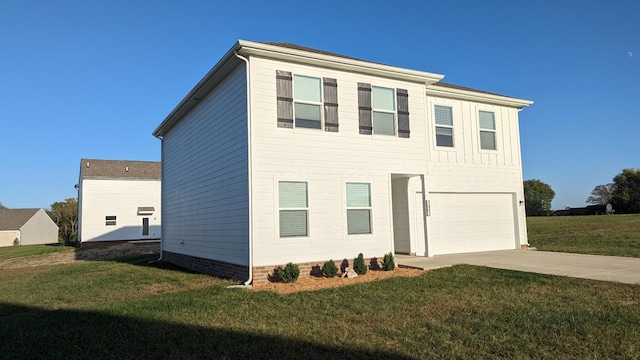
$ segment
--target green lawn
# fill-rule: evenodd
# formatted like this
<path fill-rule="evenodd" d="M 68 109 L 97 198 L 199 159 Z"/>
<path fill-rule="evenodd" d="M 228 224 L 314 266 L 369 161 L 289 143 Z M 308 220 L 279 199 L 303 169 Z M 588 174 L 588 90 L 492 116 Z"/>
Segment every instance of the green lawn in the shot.
<path fill-rule="evenodd" d="M 428 272 L 416 278 L 397 278 L 345 287 L 284 295 L 225 288 L 232 283 L 207 276 L 190 273 L 161 263 L 149 264 L 157 256 L 149 255 L 123 261 L 102 261 L 0 271 L 0 359 L 48 358 L 175 359 L 445 359 L 493 358 L 546 359 L 578 358 L 583 359 L 640 358 L 640 286 L 575 279 L 468 266 L 459 266 Z"/>
<path fill-rule="evenodd" d="M 73 247 L 57 245 L 25 245 L 23 246 L 18 246 L 4 247 L 0 248 L 0 261 L 15 258 L 28 256 L 41 255 L 62 251 L 70 251 L 76 249 Z"/>
<path fill-rule="evenodd" d="M 537 217 L 527 217 L 528 243 L 539 250 L 591 254 L 621 256 L 640 257 L 640 214 L 633 215 L 569 216 Z"/>

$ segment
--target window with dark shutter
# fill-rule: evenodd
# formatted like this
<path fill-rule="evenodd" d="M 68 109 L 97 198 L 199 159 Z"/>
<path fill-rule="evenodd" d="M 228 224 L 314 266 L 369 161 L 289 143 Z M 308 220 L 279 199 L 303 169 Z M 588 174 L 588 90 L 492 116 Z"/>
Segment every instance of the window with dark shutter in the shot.
<path fill-rule="evenodd" d="M 293 128 L 293 104 L 292 81 L 292 74 L 291 72 L 276 70 L 277 94 L 277 126 L 284 128 Z"/>
<path fill-rule="evenodd" d="M 363 83 L 358 83 L 358 97 L 359 119 L 359 134 L 371 135 L 373 130 L 372 125 L 372 118 L 371 95 L 371 84 Z"/>
<path fill-rule="evenodd" d="M 324 125 L 325 131 L 332 132 L 338 132 L 339 128 L 338 119 L 338 111 L 337 88 L 337 83 L 336 79 L 328 78 L 323 78 L 324 103 L 324 107 L 325 123 Z"/>
<path fill-rule="evenodd" d="M 404 89 L 396 89 L 397 99 L 398 126 L 398 136 L 402 138 L 409 138 L 410 136 L 409 116 L 408 105 L 408 91 Z"/>

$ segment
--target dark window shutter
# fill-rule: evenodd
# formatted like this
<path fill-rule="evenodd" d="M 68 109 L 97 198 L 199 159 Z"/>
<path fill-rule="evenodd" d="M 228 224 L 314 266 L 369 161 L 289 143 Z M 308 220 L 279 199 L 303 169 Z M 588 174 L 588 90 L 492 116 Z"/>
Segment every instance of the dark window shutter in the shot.
<path fill-rule="evenodd" d="M 338 119 L 338 110 L 337 87 L 337 83 L 336 79 L 328 78 L 323 78 L 324 105 L 325 125 L 325 131 L 332 132 L 338 132 L 339 128 Z"/>
<path fill-rule="evenodd" d="M 371 95 L 371 84 L 363 83 L 358 83 L 358 97 L 359 119 L 359 134 L 372 135 L 372 118 Z"/>
<path fill-rule="evenodd" d="M 409 118 L 408 103 L 408 91 L 404 89 L 396 89 L 397 97 L 397 102 L 398 124 L 398 136 L 402 138 L 409 138 L 410 136 Z"/>
<path fill-rule="evenodd" d="M 291 72 L 276 70 L 277 96 L 277 126 L 285 128 L 293 128 L 293 105 L 292 82 L 292 74 Z"/>

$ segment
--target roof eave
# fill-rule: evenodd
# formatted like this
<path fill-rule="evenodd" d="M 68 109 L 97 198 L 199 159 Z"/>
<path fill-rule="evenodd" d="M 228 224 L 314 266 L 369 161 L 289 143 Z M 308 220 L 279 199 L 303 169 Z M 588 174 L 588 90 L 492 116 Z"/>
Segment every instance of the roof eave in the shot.
<path fill-rule="evenodd" d="M 216 64 L 194 87 L 169 114 L 152 133 L 155 137 L 161 137 L 172 127 L 202 99 L 229 73 L 241 62 L 234 54 L 240 47 L 240 42 L 237 42 Z"/>
<path fill-rule="evenodd" d="M 493 94 L 489 94 L 481 92 L 476 92 L 460 89 L 437 86 L 427 86 L 426 91 L 427 95 L 459 99 L 505 106 L 512 107 L 520 109 L 533 104 L 533 101 L 515 98 Z"/>
<path fill-rule="evenodd" d="M 332 55 L 323 54 L 317 53 L 274 45 L 249 41 L 241 40 L 237 42 L 240 46 L 239 53 L 248 56 L 255 56 L 324 67 L 352 72 L 356 72 L 400 80 L 421 83 L 427 85 L 440 81 L 445 75 L 402 68 Z"/>

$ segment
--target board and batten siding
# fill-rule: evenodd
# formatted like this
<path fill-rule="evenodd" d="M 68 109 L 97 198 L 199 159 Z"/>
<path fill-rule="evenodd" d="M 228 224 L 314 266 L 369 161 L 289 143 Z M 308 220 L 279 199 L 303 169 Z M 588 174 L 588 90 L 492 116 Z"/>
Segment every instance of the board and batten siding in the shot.
<path fill-rule="evenodd" d="M 137 240 L 146 238 L 153 239 L 160 239 L 161 225 L 161 207 L 160 201 L 161 181 L 148 179 L 83 179 L 81 187 L 82 206 L 81 210 L 80 242 L 105 241 Z M 142 236 L 142 221 L 145 217 L 149 218 L 149 236 Z M 138 215 L 138 207 L 154 207 L 153 213 L 146 215 Z M 116 216 L 115 225 L 106 225 L 106 216 Z"/>
<path fill-rule="evenodd" d="M 280 265 L 290 261 L 297 263 L 316 261 L 352 259 L 362 252 L 365 257 L 380 257 L 393 249 L 392 181 L 391 174 L 421 175 L 426 173 L 427 159 L 426 98 L 423 84 L 406 82 L 325 68 L 280 62 L 276 60 L 251 57 L 251 94 L 252 116 L 251 122 L 252 146 L 252 205 L 254 266 Z M 338 99 L 338 132 L 330 132 L 319 129 L 285 128 L 277 127 L 276 88 L 276 70 L 314 77 L 336 79 Z M 410 137 L 359 134 L 358 83 L 408 90 L 408 101 L 410 124 Z M 279 238 L 277 189 L 279 181 L 304 181 L 308 182 L 309 232 L 308 237 Z M 346 235 L 346 182 L 371 183 L 372 218 L 372 235 Z"/>
<path fill-rule="evenodd" d="M 244 65 L 235 69 L 209 93 L 178 123 L 165 134 L 162 141 L 163 177 L 162 201 L 163 205 L 163 251 L 212 260 L 247 266 L 249 254 L 248 140 L 247 121 L 246 73 Z"/>
<path fill-rule="evenodd" d="M 524 200 L 518 113 L 518 109 L 505 106 L 478 103 L 470 101 L 430 96 L 428 100 L 429 127 L 429 171 L 427 179 L 428 199 L 437 198 L 440 193 L 495 194 L 513 194 L 513 202 L 510 207 L 513 214 L 516 236 L 521 244 L 527 244 L 526 223 L 524 209 L 518 201 Z M 434 105 L 450 106 L 453 112 L 454 147 L 436 147 Z M 479 111 L 489 111 L 495 113 L 497 150 L 484 150 L 480 148 L 479 122 L 478 115 Z"/>

